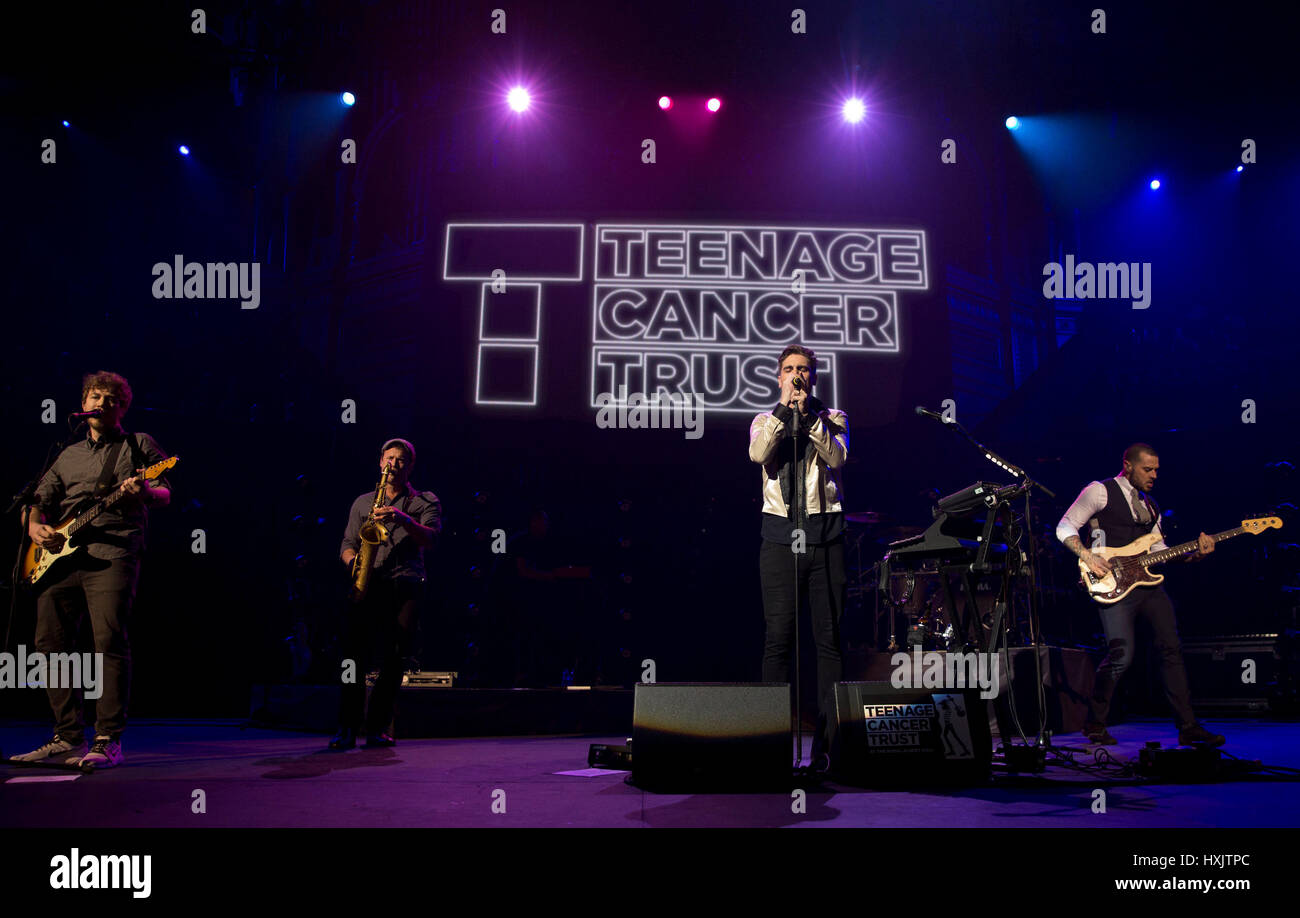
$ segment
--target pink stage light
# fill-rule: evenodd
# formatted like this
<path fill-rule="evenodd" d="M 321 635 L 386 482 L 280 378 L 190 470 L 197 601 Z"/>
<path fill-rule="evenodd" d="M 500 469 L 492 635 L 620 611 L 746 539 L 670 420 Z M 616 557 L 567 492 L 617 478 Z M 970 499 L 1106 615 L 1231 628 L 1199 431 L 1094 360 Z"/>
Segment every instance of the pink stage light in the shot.
<path fill-rule="evenodd" d="M 716 97 L 711 97 L 706 104 L 707 109 L 711 112 L 718 112 L 722 104 L 720 99 Z"/>
<path fill-rule="evenodd" d="M 664 95 L 659 98 L 658 104 L 661 109 L 666 111 L 672 108 L 673 102 L 670 96 Z"/>
<path fill-rule="evenodd" d="M 522 112 L 528 109 L 531 103 L 530 95 L 526 89 L 520 86 L 516 86 L 510 90 L 507 96 L 507 102 L 510 108 L 516 112 Z"/>

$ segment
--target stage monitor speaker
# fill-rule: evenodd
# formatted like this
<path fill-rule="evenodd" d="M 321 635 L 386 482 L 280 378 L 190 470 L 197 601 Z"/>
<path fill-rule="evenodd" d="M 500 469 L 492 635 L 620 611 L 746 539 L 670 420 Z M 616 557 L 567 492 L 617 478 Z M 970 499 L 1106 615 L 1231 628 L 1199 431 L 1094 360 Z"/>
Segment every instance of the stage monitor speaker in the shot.
<path fill-rule="evenodd" d="M 972 785 L 986 783 L 990 777 L 992 750 L 987 701 L 980 698 L 978 689 L 953 690 L 897 689 L 888 682 L 841 682 L 835 689 L 836 715 L 831 727 L 832 777 L 839 782 L 867 787 L 881 786 Z"/>
<path fill-rule="evenodd" d="M 636 685 L 634 699 L 631 783 L 639 787 L 660 790 L 788 790 L 792 781 L 791 690 L 786 683 L 659 683 Z"/>

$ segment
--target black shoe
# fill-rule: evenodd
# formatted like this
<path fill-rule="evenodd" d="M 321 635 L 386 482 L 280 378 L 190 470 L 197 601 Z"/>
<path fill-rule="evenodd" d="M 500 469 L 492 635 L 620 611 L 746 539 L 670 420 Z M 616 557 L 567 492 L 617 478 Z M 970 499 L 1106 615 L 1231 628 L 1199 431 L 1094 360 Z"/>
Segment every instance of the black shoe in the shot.
<path fill-rule="evenodd" d="M 1179 745 L 1186 746 L 1201 744 L 1205 744 L 1212 747 L 1218 747 L 1224 745 L 1226 741 L 1224 736 L 1211 733 L 1199 723 L 1191 727 L 1179 730 L 1178 739 Z"/>
<path fill-rule="evenodd" d="M 330 742 L 328 748 L 337 751 L 344 751 L 356 748 L 356 730 L 351 728 L 341 728 Z"/>
<path fill-rule="evenodd" d="M 396 745 L 395 739 L 387 734 L 380 733 L 376 734 L 368 734 L 363 748 L 375 748 L 392 747 Z"/>
<path fill-rule="evenodd" d="M 1118 742 L 1107 730 L 1104 724 L 1089 723 L 1083 728 L 1082 732 L 1087 742 L 1094 744 L 1107 745 L 1116 745 Z"/>

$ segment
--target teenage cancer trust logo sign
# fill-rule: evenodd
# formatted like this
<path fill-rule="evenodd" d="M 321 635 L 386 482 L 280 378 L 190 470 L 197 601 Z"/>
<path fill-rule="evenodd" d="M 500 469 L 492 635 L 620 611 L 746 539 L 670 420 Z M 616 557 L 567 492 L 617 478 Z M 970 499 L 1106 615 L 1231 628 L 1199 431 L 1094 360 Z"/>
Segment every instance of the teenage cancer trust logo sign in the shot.
<path fill-rule="evenodd" d="M 480 283 L 480 315 L 475 403 L 536 406 L 542 357 L 541 316 L 546 286 L 590 282 L 591 406 L 603 394 L 624 392 L 693 396 L 702 410 L 753 413 L 768 409 L 778 396 L 773 364 L 781 346 L 797 341 L 818 350 L 819 390 L 830 404 L 838 402 L 837 356 L 847 353 L 899 351 L 899 293 L 928 289 L 924 230 L 753 226 L 613 224 L 549 223 L 449 223 L 446 228 L 443 280 Z M 516 383 L 504 396 L 492 377 L 507 372 Z"/>

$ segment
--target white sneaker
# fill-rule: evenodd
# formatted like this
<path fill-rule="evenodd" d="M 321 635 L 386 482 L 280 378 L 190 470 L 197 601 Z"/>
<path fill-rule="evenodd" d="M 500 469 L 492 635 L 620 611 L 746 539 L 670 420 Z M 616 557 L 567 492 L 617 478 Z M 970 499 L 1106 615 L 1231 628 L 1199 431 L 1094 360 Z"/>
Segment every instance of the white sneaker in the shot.
<path fill-rule="evenodd" d="M 79 761 L 82 766 L 91 766 L 97 769 L 110 768 L 120 764 L 124 758 L 120 741 L 104 735 L 97 735 L 89 750 Z"/>
<path fill-rule="evenodd" d="M 10 757 L 10 761 L 27 762 L 45 762 L 49 764 L 57 764 L 76 765 L 87 752 L 87 744 L 83 741 L 78 745 L 74 745 L 56 735 L 52 740 L 37 749 L 27 753 Z"/>

